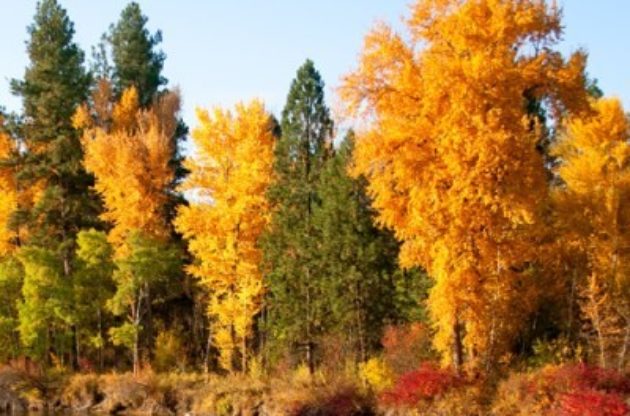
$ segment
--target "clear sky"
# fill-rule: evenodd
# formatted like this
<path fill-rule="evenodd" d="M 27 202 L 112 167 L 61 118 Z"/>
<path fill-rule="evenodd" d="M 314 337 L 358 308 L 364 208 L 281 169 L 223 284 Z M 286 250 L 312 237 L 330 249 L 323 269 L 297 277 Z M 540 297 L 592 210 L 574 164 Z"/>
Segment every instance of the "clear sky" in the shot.
<path fill-rule="evenodd" d="M 328 97 L 331 102 L 339 77 L 353 67 L 361 47 L 363 36 L 376 21 L 383 20 L 399 26 L 402 17 L 406 12 L 410 0 L 197 0 L 139 0 L 140 5 L 149 19 L 149 29 L 162 29 L 164 41 L 161 47 L 167 55 L 164 73 L 172 85 L 179 85 L 184 97 L 184 118 L 189 125 L 195 126 L 194 106 L 231 105 L 238 101 L 258 97 L 264 99 L 270 109 L 277 113 L 281 110 L 291 81 L 297 69 L 306 58 L 312 58 L 326 81 Z M 562 49 L 567 52 L 583 47 L 590 53 L 589 74 L 598 79 L 604 93 L 619 96 L 630 109 L 630 0 L 559 0 L 564 10 L 566 31 Z M 11 110 L 18 110 L 21 102 L 9 93 L 9 79 L 22 77 L 27 61 L 24 42 L 27 38 L 26 26 L 30 24 L 35 10 L 35 0 L 0 0 L 3 12 L 0 16 L 0 104 Z M 116 21 L 127 0 L 59 0 L 75 23 L 76 39 L 90 57 L 90 47 L 96 44 L 109 24 Z"/>

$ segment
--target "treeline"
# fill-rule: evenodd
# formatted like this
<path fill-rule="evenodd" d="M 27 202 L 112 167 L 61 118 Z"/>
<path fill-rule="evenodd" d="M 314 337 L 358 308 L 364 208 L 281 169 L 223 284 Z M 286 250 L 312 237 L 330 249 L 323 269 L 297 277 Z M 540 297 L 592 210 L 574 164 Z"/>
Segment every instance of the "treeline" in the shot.
<path fill-rule="evenodd" d="M 12 81 L 12 90 L 24 100 L 22 114 L 5 115 L 0 145 L 2 252 L 0 275 L 0 360 L 7 361 L 27 357 L 39 363 L 79 369 L 179 369 L 215 371 L 284 370 L 302 365 L 312 373 L 320 366 L 363 363 L 363 372 L 388 373 L 375 358 L 383 348 L 441 360 L 444 365 L 488 375 L 515 364 L 582 361 L 627 370 L 630 341 L 630 287 L 629 270 L 630 124 L 619 100 L 606 98 L 587 75 L 585 51 L 565 57 L 556 49 L 562 34 L 561 11 L 543 1 L 417 1 L 408 20 L 406 36 L 381 24 L 368 35 L 357 69 L 343 78 L 339 91 L 347 119 L 360 127 L 341 136 L 326 105 L 323 80 L 310 59 L 298 70 L 278 119 L 258 99 L 226 109 L 197 110 L 198 125 L 191 131 L 194 153 L 184 159 L 181 149 L 189 130 L 179 116 L 180 96 L 161 74 L 165 56 L 159 49 L 161 32 L 150 33 L 138 4 L 130 3 L 94 51 L 90 69 L 74 40 L 72 23 L 56 0 L 41 0 L 29 32 L 29 63 L 23 79 Z M 418 328 L 419 321 L 431 327 L 430 336 Z"/>
<path fill-rule="evenodd" d="M 182 147 L 189 130 L 179 115 L 180 94 L 169 86 L 162 72 L 166 55 L 160 50 L 161 32 L 150 33 L 138 3 L 130 3 L 94 49 L 89 63 L 73 39 L 74 27 L 64 8 L 54 0 L 39 1 L 27 45 L 30 62 L 22 80 L 12 80 L 12 92 L 23 99 L 22 113 L 3 115 L 1 176 L 2 267 L 0 273 L 0 362 L 27 358 L 46 367 L 57 366 L 78 370 L 128 369 L 149 366 L 159 369 L 245 370 L 252 359 L 258 367 L 283 363 L 293 366 L 305 360 L 312 369 L 322 360 L 326 344 L 341 344 L 347 358 L 361 361 L 378 348 L 384 326 L 417 319 L 422 313 L 421 303 L 426 285 L 419 271 L 404 271 L 397 266 L 398 244 L 391 233 L 375 227 L 364 180 L 351 178 L 346 172 L 355 140 L 350 132 L 339 146 L 334 146 L 335 129 L 324 98 L 324 82 L 310 60 L 298 70 L 279 121 L 258 100 L 229 109 L 198 110 L 199 126 L 192 132 L 196 153 L 184 162 Z"/>

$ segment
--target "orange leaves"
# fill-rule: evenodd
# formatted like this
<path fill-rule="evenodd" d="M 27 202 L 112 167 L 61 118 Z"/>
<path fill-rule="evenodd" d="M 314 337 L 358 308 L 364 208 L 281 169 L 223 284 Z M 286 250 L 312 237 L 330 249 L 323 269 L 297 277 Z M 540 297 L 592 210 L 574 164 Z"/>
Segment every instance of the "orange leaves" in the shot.
<path fill-rule="evenodd" d="M 601 366 L 615 364 L 624 369 L 626 342 L 621 335 L 630 333 L 630 258 L 627 252 L 630 242 L 627 231 L 630 224 L 630 143 L 630 123 L 618 99 L 601 99 L 593 103 L 593 114 L 569 118 L 564 134 L 553 150 L 561 162 L 557 171 L 565 185 L 556 192 L 556 204 L 565 217 L 563 225 L 571 231 L 565 232 L 586 255 L 587 263 L 588 283 L 583 289 L 582 312 L 592 328 Z"/>
<path fill-rule="evenodd" d="M 120 248 L 131 231 L 138 230 L 154 237 L 166 237 L 168 230 L 164 217 L 163 208 L 167 200 L 166 189 L 173 179 L 173 173 L 169 167 L 172 150 L 171 138 L 174 132 L 172 128 L 164 129 L 164 125 L 175 125 L 163 117 L 175 119 L 177 108 L 173 108 L 169 114 L 160 114 L 160 110 L 170 94 L 160 99 L 151 110 L 137 110 L 137 95 L 133 89 L 125 92 L 114 110 L 114 131 L 108 131 L 100 127 L 89 128 L 85 130 L 82 142 L 85 154 L 84 162 L 86 169 L 95 175 L 95 190 L 102 196 L 106 209 L 102 218 L 114 225 L 109 236 L 111 241 Z"/>
<path fill-rule="evenodd" d="M 11 165 L 0 165 L 0 257 L 12 252 L 15 248 L 15 241 L 16 233 L 9 228 L 9 222 L 12 215 L 18 208 L 18 187 L 15 170 L 12 166 Z M 0 160 L 6 161 L 15 157 L 17 150 L 15 141 L 5 131 L 0 131 Z M 0 128 L 3 128 L 4 120 L 0 119 Z"/>
<path fill-rule="evenodd" d="M 522 270 L 535 254 L 532 242 L 541 227 L 539 216 L 547 194 L 544 165 L 536 146 L 543 133 L 534 115 L 526 109 L 527 100 L 546 100 L 557 118 L 566 110 L 580 110 L 587 107 L 582 56 L 578 54 L 568 62 L 551 48 L 560 34 L 559 11 L 543 1 L 457 0 L 417 1 L 407 25 L 413 41 L 408 42 L 385 26 L 379 26 L 367 38 L 358 69 L 345 78 L 341 91 L 350 116 L 367 114 L 365 130 L 358 135 L 353 173 L 368 177 L 369 189 L 381 224 L 393 229 L 402 242 L 401 263 L 407 266 L 423 265 L 437 281 L 429 304 L 438 330 L 436 345 L 446 357 L 452 342 L 451 328 L 457 317 L 464 321 L 468 356 L 492 360 L 503 352 L 518 329 L 517 323 L 529 313 L 528 309 L 511 307 L 517 300 L 517 288 L 531 283 Z M 496 312 L 514 315 L 507 325 L 497 325 Z M 535 307 L 534 299 L 520 304 Z M 518 289 L 534 296 L 536 291 Z"/>
<path fill-rule="evenodd" d="M 215 342 L 220 350 L 222 367 L 232 370 L 233 351 L 239 342 L 244 343 L 250 334 L 254 316 L 259 312 L 263 290 L 262 275 L 258 267 L 261 259 L 261 253 L 256 242 L 269 220 L 266 192 L 272 178 L 273 152 L 274 137 L 272 132 L 271 117 L 259 100 L 246 104 L 238 104 L 233 112 L 217 108 L 212 111 L 196 110 L 200 125 L 194 130 L 192 136 L 197 150 L 196 157 L 186 160 L 186 167 L 191 172 L 183 185 L 183 190 L 190 192 L 190 206 L 181 206 L 175 223 L 176 227 L 189 241 L 189 249 L 197 260 L 188 270 L 199 279 L 211 297 L 208 313 L 218 321 L 213 325 Z M 241 348 L 241 354 L 245 357 L 247 352 Z"/>

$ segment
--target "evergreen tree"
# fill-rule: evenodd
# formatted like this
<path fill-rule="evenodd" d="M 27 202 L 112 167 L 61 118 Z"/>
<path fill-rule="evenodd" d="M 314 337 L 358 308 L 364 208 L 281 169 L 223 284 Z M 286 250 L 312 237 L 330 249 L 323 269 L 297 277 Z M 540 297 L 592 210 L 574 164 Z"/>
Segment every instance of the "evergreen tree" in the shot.
<path fill-rule="evenodd" d="M 73 40 L 74 28 L 64 9 L 54 0 L 43 0 L 38 3 L 34 23 L 29 27 L 30 39 L 28 43 L 29 64 L 22 81 L 12 80 L 12 91 L 23 99 L 23 123 L 21 133 L 27 152 L 26 160 L 20 174 L 20 179 L 43 186 L 43 192 L 30 214 L 30 242 L 56 250 L 60 253 L 64 264 L 64 274 L 69 276 L 71 255 L 75 236 L 79 229 L 93 222 L 96 211 L 96 205 L 89 191 L 92 179 L 82 167 L 83 155 L 78 134 L 73 127 L 71 119 L 78 105 L 87 98 L 90 82 L 90 76 L 83 67 L 84 54 Z"/>
<path fill-rule="evenodd" d="M 314 368 L 313 350 L 317 337 L 323 329 L 323 306 L 325 302 L 319 280 L 315 254 L 318 250 L 315 227 L 313 221 L 313 212 L 319 201 L 317 190 L 320 173 L 329 154 L 333 124 L 324 101 L 324 84 L 312 61 L 308 60 L 299 70 L 291 86 L 286 105 L 283 111 L 281 125 L 282 134 L 276 146 L 275 165 L 276 182 L 271 188 L 269 194 L 270 201 L 275 210 L 269 232 L 264 239 L 263 245 L 267 263 L 270 294 L 269 325 L 269 339 L 276 348 L 292 347 L 303 351 L 310 370 Z"/>
<path fill-rule="evenodd" d="M 83 154 L 78 134 L 73 127 L 71 119 L 78 105 L 87 99 L 91 77 L 83 66 L 84 54 L 73 40 L 74 28 L 65 10 L 54 0 L 43 0 L 38 3 L 33 25 L 28 28 L 30 38 L 27 44 L 30 63 L 25 71 L 24 80 L 12 80 L 12 92 L 23 99 L 23 121 L 20 130 L 25 156 L 21 162 L 18 177 L 22 188 L 41 188 L 36 202 L 18 217 L 27 221 L 28 244 L 40 247 L 37 258 L 44 258 L 50 263 L 55 255 L 59 261 L 61 272 L 46 276 L 48 280 L 57 278 L 65 281 L 61 282 L 46 281 L 53 287 L 66 287 L 71 279 L 72 258 L 76 234 L 81 228 L 95 224 L 98 207 L 97 199 L 88 191 L 93 180 L 82 167 Z M 47 322 L 57 321 L 58 312 L 56 308 L 42 308 L 30 302 L 40 302 L 40 298 L 25 296 L 20 315 L 21 328 L 30 327 L 26 321 L 34 310 L 47 316 L 37 316 Z M 24 294 L 30 291 L 46 293 L 48 304 L 61 305 L 65 300 L 53 298 L 64 294 L 60 290 L 49 291 L 45 287 L 36 287 L 42 279 L 26 279 Z M 68 337 L 49 327 L 39 329 L 47 331 L 49 347 L 62 345 L 49 337 Z M 23 330 L 23 339 L 41 339 L 41 333 L 26 335 Z M 26 261 L 35 257 L 24 254 L 21 258 Z M 71 329 L 76 343 L 76 328 L 71 325 Z M 27 282 L 33 287 L 28 289 Z"/>
<path fill-rule="evenodd" d="M 146 27 L 148 19 L 142 12 L 137 2 L 130 2 L 122 12 L 119 21 L 111 27 L 108 40 L 111 45 L 113 64 L 113 80 L 115 93 L 118 97 L 128 88 L 133 86 L 138 90 L 140 103 L 143 108 L 150 106 L 160 87 L 166 84 L 168 80 L 162 76 L 163 65 L 166 57 L 164 53 L 156 48 L 162 42 L 162 33 L 158 30 L 153 36 Z"/>
<path fill-rule="evenodd" d="M 318 195 L 322 202 L 313 211 L 313 222 L 317 231 L 318 247 L 316 252 L 323 289 L 322 295 L 328 302 L 326 332 L 342 335 L 359 360 L 365 360 L 368 354 L 378 348 L 385 323 L 422 319 L 420 301 L 426 297 L 426 278 L 416 270 L 407 272 L 398 269 L 397 260 L 399 245 L 390 231 L 379 229 L 374 223 L 375 215 L 366 192 L 367 183 L 364 177 L 352 178 L 347 171 L 351 162 L 354 143 L 354 133 L 350 131 L 332 158 L 328 160 L 321 174 L 318 190 Z"/>

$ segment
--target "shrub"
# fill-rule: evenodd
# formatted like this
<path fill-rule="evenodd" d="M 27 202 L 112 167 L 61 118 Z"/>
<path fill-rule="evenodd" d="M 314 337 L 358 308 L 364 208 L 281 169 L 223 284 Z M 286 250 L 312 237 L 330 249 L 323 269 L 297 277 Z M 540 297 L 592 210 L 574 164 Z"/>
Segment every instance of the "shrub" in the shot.
<path fill-rule="evenodd" d="M 375 357 L 359 365 L 359 376 L 362 381 L 368 385 L 371 389 L 378 393 L 393 386 L 393 373 L 385 361 Z"/>
<path fill-rule="evenodd" d="M 581 364 L 572 364 L 561 366 L 548 366 L 528 374 L 514 374 L 500 384 L 493 405 L 493 415 L 545 415 L 549 414 L 570 415 L 624 415 L 630 413 L 629 409 L 622 399 L 630 394 L 630 379 L 617 371 Z"/>
<path fill-rule="evenodd" d="M 423 363 L 419 369 L 405 374 L 400 377 L 392 389 L 385 392 L 381 395 L 381 400 L 382 404 L 397 406 L 414 407 L 424 400 L 431 400 L 447 392 L 452 389 L 464 385 L 464 379 L 457 375 L 454 371 L 447 369 L 442 369 L 430 363 Z"/>
<path fill-rule="evenodd" d="M 583 390 L 575 392 L 563 394 L 559 399 L 560 414 L 564 416 L 625 416 L 630 414 L 630 408 L 618 394 L 605 393 L 595 390 Z"/>

